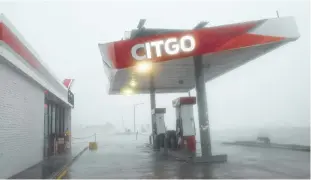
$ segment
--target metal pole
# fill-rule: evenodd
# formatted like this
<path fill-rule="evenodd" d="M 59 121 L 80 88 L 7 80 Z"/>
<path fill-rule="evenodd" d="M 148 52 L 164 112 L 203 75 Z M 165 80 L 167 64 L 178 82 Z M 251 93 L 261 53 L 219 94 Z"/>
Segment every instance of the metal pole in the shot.
<path fill-rule="evenodd" d="M 96 132 L 95 134 L 95 143 L 96 141 Z"/>
<path fill-rule="evenodd" d="M 136 105 L 134 105 L 134 133 L 136 133 L 136 121 L 135 123 L 136 119 L 135 121 L 136 116 L 135 118 L 136 111 L 135 113 Z"/>
<path fill-rule="evenodd" d="M 155 117 L 153 113 L 152 115 L 152 110 L 156 108 L 155 90 L 154 85 L 154 77 L 153 70 L 150 75 L 150 96 L 151 112 L 151 122 L 152 132 L 151 137 L 153 141 L 152 140 L 153 144 L 153 148 L 156 149 L 157 147 L 157 143 L 155 143 L 156 130 L 155 121 Z"/>
<path fill-rule="evenodd" d="M 123 132 L 125 129 L 124 124 L 124 120 L 122 115 L 122 124 Z"/>
<path fill-rule="evenodd" d="M 199 122 L 200 136 L 202 156 L 210 156 L 212 155 L 211 150 L 211 144 L 210 135 L 209 124 L 207 107 L 206 92 L 205 84 L 203 67 L 202 56 L 194 56 L 194 60 L 195 80 L 196 86 L 197 100 L 198 110 Z"/>
<path fill-rule="evenodd" d="M 145 103 L 138 103 L 140 104 L 135 104 L 133 105 L 134 111 L 134 133 L 136 133 L 136 106 L 143 104 Z M 136 138 L 137 140 L 137 135 Z"/>

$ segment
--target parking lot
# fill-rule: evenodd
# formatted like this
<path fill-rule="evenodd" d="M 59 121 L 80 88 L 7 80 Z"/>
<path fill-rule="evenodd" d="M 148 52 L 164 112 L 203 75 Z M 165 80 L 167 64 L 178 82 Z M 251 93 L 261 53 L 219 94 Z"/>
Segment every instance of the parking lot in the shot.
<path fill-rule="evenodd" d="M 67 177 L 75 179 L 82 178 L 92 179 L 93 178 L 186 178 L 310 178 L 310 153 L 275 149 L 265 149 L 253 147 L 225 146 L 215 142 L 213 145 L 213 154 L 227 153 L 228 157 L 228 162 L 219 164 L 195 164 L 178 161 L 172 157 L 166 157 L 152 150 L 148 145 L 148 135 L 140 135 L 136 141 L 135 136 L 129 135 L 106 135 L 98 138 L 98 151 L 86 151 L 70 168 Z M 82 142 L 80 146 L 86 146 Z"/>

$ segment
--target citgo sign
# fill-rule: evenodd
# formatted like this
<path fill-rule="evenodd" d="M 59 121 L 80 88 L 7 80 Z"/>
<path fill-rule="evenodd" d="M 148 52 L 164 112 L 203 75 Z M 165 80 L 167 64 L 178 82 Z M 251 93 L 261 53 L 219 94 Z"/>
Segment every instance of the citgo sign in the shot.
<path fill-rule="evenodd" d="M 139 61 L 142 60 L 149 60 L 156 57 L 161 57 L 165 53 L 168 55 L 176 55 L 180 53 L 181 52 L 190 52 L 194 50 L 196 46 L 195 40 L 193 36 L 189 35 L 185 35 L 180 38 L 181 39 L 175 38 L 169 38 L 165 40 L 160 40 L 148 42 L 142 44 L 138 44 L 134 45 L 131 49 L 131 54 L 134 59 Z M 140 49 L 145 49 L 145 54 L 141 55 L 138 54 L 138 50 L 142 50 Z M 154 54 L 153 55 L 152 50 L 156 50 Z M 162 52 L 164 49 L 164 53 Z"/>

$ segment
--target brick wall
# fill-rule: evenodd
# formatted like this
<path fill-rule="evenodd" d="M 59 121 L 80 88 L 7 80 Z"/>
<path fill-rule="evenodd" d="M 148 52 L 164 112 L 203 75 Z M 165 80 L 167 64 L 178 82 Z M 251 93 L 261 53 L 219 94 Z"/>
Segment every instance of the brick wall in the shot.
<path fill-rule="evenodd" d="M 36 164 L 43 159 L 43 149 L 44 117 L 44 94 L 42 89 L 37 85 L 14 69 L 3 63 L 4 61 L 0 55 L 0 178 L 7 178 Z"/>

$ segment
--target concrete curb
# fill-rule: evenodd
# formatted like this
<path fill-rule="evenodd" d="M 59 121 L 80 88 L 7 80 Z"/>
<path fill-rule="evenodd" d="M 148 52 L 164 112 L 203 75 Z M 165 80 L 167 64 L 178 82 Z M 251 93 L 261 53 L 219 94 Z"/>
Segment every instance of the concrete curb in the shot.
<path fill-rule="evenodd" d="M 73 157 L 71 161 L 62 167 L 61 170 L 58 171 L 54 173 L 48 178 L 46 179 L 62 179 L 62 177 L 66 175 L 68 171 L 68 168 L 83 154 L 88 148 L 89 147 L 85 147 L 84 149 L 75 156 Z"/>
<path fill-rule="evenodd" d="M 281 149 L 294 151 L 309 152 L 310 152 L 310 146 L 301 145 L 287 144 L 279 144 L 275 143 L 267 144 L 263 144 L 255 142 L 249 141 L 237 141 L 235 142 L 225 142 L 221 143 L 224 145 L 228 145 L 245 146 L 251 147 L 264 148 Z"/>

